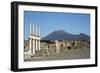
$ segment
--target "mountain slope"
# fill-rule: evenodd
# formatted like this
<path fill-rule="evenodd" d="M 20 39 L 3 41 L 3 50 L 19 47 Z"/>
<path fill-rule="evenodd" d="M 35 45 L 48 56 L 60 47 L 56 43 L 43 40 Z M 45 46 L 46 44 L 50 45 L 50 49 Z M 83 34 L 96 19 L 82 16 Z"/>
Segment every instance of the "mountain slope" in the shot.
<path fill-rule="evenodd" d="M 56 31 L 55 31 L 46 36 L 47 37 L 42 38 L 42 40 L 89 40 L 90 38 L 88 35 L 81 33 L 77 35 L 71 34 L 63 30 L 58 30 Z"/>

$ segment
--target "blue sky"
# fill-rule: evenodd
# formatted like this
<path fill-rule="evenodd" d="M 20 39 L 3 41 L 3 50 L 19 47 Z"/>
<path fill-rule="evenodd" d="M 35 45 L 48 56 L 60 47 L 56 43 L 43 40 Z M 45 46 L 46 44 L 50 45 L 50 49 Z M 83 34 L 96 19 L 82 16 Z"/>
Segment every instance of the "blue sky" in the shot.
<path fill-rule="evenodd" d="M 52 32 L 56 30 L 64 30 L 69 33 L 74 34 L 78 34 L 83 33 L 89 35 L 90 35 L 90 14 L 76 13 L 66 13 L 50 12 L 40 12 L 28 11 L 24 11 L 24 33 L 25 39 L 27 39 L 29 35 L 29 31 L 30 23 L 34 24 L 38 26 L 40 26 L 41 36 L 42 37 L 46 36 Z"/>

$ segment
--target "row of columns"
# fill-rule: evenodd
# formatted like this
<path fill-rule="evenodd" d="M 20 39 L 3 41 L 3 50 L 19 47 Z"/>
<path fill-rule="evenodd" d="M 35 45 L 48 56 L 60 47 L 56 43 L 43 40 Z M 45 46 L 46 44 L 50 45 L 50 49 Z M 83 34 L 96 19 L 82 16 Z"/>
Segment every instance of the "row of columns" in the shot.
<path fill-rule="evenodd" d="M 32 24 L 30 24 L 30 29 L 29 42 L 29 51 L 30 55 L 34 55 L 38 49 L 39 51 L 40 49 L 40 27 L 38 26 L 34 26 L 34 23 L 32 27 Z"/>
<path fill-rule="evenodd" d="M 38 50 L 40 50 L 40 39 L 36 39 L 30 38 L 29 41 L 29 50 L 31 54 L 36 54 L 34 53 Z"/>
<path fill-rule="evenodd" d="M 34 25 L 30 24 L 30 35 L 40 36 L 40 27 L 33 24 Z"/>

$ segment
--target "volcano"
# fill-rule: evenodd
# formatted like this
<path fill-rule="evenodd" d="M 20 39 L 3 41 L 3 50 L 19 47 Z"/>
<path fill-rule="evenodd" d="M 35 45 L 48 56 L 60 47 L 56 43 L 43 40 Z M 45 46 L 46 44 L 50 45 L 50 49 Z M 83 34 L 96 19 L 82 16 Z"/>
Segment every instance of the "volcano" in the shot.
<path fill-rule="evenodd" d="M 85 40 L 89 41 L 90 40 L 90 36 L 87 35 L 83 33 L 77 34 L 79 35 L 69 33 L 63 30 L 58 30 L 56 31 L 55 31 L 46 36 L 41 39 L 44 40 Z"/>

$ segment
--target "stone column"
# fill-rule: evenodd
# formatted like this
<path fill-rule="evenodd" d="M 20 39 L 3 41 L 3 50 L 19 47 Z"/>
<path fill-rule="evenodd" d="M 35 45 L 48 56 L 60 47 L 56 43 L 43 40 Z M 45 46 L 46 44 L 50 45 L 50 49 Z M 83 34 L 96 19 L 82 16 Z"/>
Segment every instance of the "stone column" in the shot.
<path fill-rule="evenodd" d="M 29 54 L 31 55 L 32 43 L 32 41 L 30 37 L 29 39 Z"/>
<path fill-rule="evenodd" d="M 56 53 L 59 53 L 59 49 L 60 51 L 57 39 L 55 42 L 56 44 Z"/>
<path fill-rule="evenodd" d="M 30 28 L 29 39 L 29 54 L 31 55 L 32 43 L 31 35 L 32 33 L 32 24 L 30 22 Z"/>
<path fill-rule="evenodd" d="M 34 39 L 34 48 L 36 52 L 36 39 Z"/>
<path fill-rule="evenodd" d="M 36 45 L 35 43 L 36 47 L 36 51 L 37 49 L 37 38 L 36 41 Z"/>
<path fill-rule="evenodd" d="M 37 50 L 39 50 L 38 45 L 38 38 L 37 41 Z"/>
<path fill-rule="evenodd" d="M 38 27 L 38 36 L 40 36 L 40 27 Z"/>
<path fill-rule="evenodd" d="M 35 40 L 33 38 L 33 54 L 35 54 Z"/>
<path fill-rule="evenodd" d="M 38 43 L 39 51 L 40 49 L 40 41 L 39 39 Z"/>
<path fill-rule="evenodd" d="M 38 34 L 39 38 L 38 43 L 38 48 L 40 51 L 40 27 L 38 27 Z"/>
<path fill-rule="evenodd" d="M 34 23 L 33 25 L 33 36 L 35 34 Z"/>

